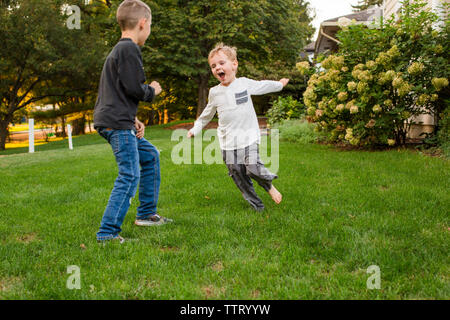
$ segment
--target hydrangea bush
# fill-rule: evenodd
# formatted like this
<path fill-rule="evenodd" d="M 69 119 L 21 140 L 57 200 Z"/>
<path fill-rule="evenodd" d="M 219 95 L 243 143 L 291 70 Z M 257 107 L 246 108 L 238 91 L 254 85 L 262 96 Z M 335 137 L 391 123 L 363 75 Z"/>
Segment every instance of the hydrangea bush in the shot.
<path fill-rule="evenodd" d="M 404 8 L 398 20 L 381 21 L 379 26 L 352 25 L 344 28 L 337 35 L 341 42 L 338 53 L 329 56 L 322 60 L 319 68 L 310 68 L 308 64 L 303 62 L 298 63 L 297 67 L 302 74 L 310 75 L 307 88 L 303 95 L 308 120 L 317 123 L 316 129 L 327 132 L 331 141 L 345 141 L 355 146 L 383 144 L 392 145 L 405 143 L 407 133 L 416 116 L 423 114 L 432 114 L 437 118 L 444 111 L 449 92 L 449 22 L 441 21 L 437 14 L 423 9 L 426 3 L 416 2 L 412 4 L 404 3 Z"/>

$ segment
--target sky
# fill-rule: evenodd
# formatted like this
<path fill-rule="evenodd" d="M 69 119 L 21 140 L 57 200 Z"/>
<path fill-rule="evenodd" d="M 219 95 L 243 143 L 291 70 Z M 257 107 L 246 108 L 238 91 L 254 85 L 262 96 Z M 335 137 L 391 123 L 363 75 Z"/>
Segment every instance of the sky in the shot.
<path fill-rule="evenodd" d="M 310 4 L 310 8 L 315 9 L 316 17 L 312 23 L 316 30 L 313 39 L 316 40 L 321 21 L 353 13 L 351 5 L 355 5 L 358 4 L 358 0 L 307 0 Z"/>

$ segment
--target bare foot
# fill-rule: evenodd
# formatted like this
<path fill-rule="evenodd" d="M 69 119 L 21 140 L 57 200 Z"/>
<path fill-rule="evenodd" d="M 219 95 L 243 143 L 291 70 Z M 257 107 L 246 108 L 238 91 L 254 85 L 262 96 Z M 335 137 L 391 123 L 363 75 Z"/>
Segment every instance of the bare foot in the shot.
<path fill-rule="evenodd" d="M 272 198 L 275 203 L 279 204 L 282 200 L 282 196 L 280 192 L 272 185 L 271 189 L 268 192 L 269 194 Z"/>

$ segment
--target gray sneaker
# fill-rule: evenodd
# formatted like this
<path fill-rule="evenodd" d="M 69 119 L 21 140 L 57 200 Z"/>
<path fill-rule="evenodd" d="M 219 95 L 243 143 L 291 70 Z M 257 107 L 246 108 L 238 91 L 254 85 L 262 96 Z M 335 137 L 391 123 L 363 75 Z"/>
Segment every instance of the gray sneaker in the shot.
<path fill-rule="evenodd" d="M 173 222 L 173 220 L 168 218 L 159 216 L 158 214 L 155 214 L 145 219 L 139 219 L 135 220 L 135 225 L 140 226 L 151 226 L 162 225 L 168 223 Z"/>

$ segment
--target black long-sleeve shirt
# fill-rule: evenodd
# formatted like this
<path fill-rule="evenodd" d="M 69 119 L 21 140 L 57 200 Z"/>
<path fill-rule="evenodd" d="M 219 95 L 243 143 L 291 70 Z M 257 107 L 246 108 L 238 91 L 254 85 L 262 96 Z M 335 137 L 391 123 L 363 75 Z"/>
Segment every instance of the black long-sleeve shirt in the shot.
<path fill-rule="evenodd" d="M 143 66 L 141 51 L 138 45 L 128 38 L 122 38 L 115 46 L 107 57 L 103 67 L 99 85 L 98 97 L 94 110 L 94 127 L 103 127 L 115 129 L 133 129 L 139 101 L 151 102 L 155 95 L 154 89 L 145 83 L 146 79 Z"/>

